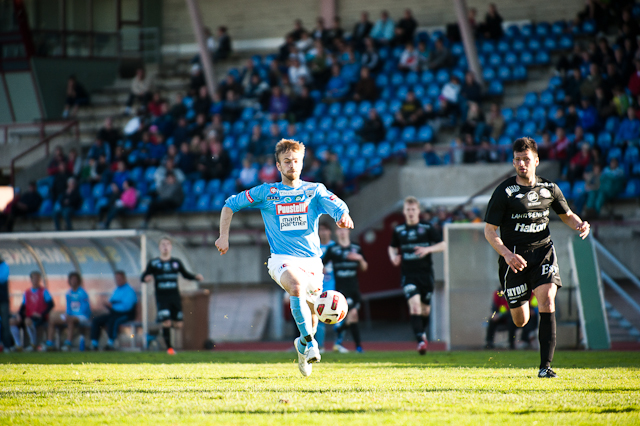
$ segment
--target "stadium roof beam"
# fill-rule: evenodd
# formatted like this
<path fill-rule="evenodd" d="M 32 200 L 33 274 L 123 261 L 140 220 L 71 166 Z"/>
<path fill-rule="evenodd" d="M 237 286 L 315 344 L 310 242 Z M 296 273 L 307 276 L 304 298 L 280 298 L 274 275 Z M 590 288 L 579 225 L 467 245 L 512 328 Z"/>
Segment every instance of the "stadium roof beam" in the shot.
<path fill-rule="evenodd" d="M 202 21 L 202 17 L 197 0 L 185 0 L 187 5 L 192 23 L 192 25 L 198 46 L 200 61 L 203 67 L 203 71 L 209 94 L 212 98 L 215 92 L 215 72 L 211 55 L 207 48 Z"/>
<path fill-rule="evenodd" d="M 465 54 L 470 68 L 474 75 L 476 80 L 482 85 L 484 85 L 484 81 L 479 61 L 474 38 L 474 34 L 469 24 L 466 0 L 454 0 L 454 5 L 460 32 L 463 42 Z"/>

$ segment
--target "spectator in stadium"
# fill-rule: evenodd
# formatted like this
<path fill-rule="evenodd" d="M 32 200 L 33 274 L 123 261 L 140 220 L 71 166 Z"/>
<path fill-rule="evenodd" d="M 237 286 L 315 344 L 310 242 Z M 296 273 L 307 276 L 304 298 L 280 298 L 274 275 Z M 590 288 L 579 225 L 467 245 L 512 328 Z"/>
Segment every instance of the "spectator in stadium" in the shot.
<path fill-rule="evenodd" d="M 146 106 L 151 98 L 152 82 L 150 78 L 146 74 L 144 68 L 137 68 L 136 74 L 131 83 L 129 97 L 126 104 L 125 115 L 131 115 L 132 111 L 132 107 L 136 101 L 142 106 Z"/>
<path fill-rule="evenodd" d="M 352 41 L 355 45 L 356 49 L 360 51 L 364 49 L 364 41 L 369 35 L 374 25 L 369 21 L 369 16 L 368 12 L 364 11 L 361 14 L 360 19 L 354 26 L 351 36 Z"/>
<path fill-rule="evenodd" d="M 620 146 L 626 143 L 631 143 L 638 142 L 638 139 L 640 139 L 640 120 L 636 115 L 636 111 L 634 107 L 629 107 L 627 110 L 627 116 L 621 123 L 616 134 L 615 139 L 615 144 Z"/>
<path fill-rule="evenodd" d="M 296 42 L 301 39 L 303 33 L 307 33 L 307 31 L 304 27 L 301 18 L 300 20 L 299 18 L 294 20 L 294 29 L 287 35 L 291 36 L 292 40 Z"/>
<path fill-rule="evenodd" d="M 312 48 L 313 44 L 313 40 L 311 36 L 308 32 L 304 31 L 301 35 L 300 39 L 299 40 L 295 42 L 295 46 L 298 51 L 304 54 L 305 54 Z"/>
<path fill-rule="evenodd" d="M 49 315 L 54 306 L 54 302 L 48 290 L 42 287 L 41 280 L 41 273 L 37 270 L 30 273 L 31 288 L 26 290 L 24 293 L 21 305 L 18 314 L 10 321 L 11 331 L 16 347 L 21 348 L 28 352 L 33 351 L 38 345 L 37 332 L 38 328 L 47 326 Z M 20 337 L 20 328 L 24 329 L 29 337 L 30 346 L 25 346 Z"/>
<path fill-rule="evenodd" d="M 461 88 L 458 76 L 452 75 L 449 81 L 444 85 L 438 98 L 441 104 L 441 114 L 446 117 L 450 117 L 451 123 L 455 123 L 456 118 L 460 115 L 461 111 L 460 106 L 460 94 Z"/>
<path fill-rule="evenodd" d="M 291 103 L 291 107 L 289 109 L 289 120 L 298 123 L 303 121 L 312 116 L 315 105 L 315 102 L 313 98 L 311 98 L 309 88 L 306 86 L 302 86 L 300 90 L 300 94 L 294 97 Z"/>
<path fill-rule="evenodd" d="M 380 70 L 383 64 L 377 51 L 373 40 L 370 36 L 364 39 L 364 51 L 361 56 L 361 62 L 362 68 L 368 68 L 372 72 L 376 72 Z"/>
<path fill-rule="evenodd" d="M 156 118 L 162 115 L 162 105 L 164 102 L 161 97 L 159 92 L 155 92 L 151 94 L 151 98 L 146 106 L 148 114 L 153 118 Z"/>
<path fill-rule="evenodd" d="M 264 163 L 260 170 L 258 175 L 260 182 L 265 183 L 269 183 L 276 182 L 279 176 L 279 172 L 275 164 L 273 156 L 266 154 Z"/>
<path fill-rule="evenodd" d="M 75 177 L 79 177 L 82 167 L 82 159 L 79 157 L 77 149 L 73 148 L 69 150 L 69 154 L 67 158 L 66 163 L 67 173 Z"/>
<path fill-rule="evenodd" d="M 509 349 L 515 349 L 515 336 L 517 327 L 515 325 L 511 317 L 507 300 L 502 294 L 502 290 L 500 289 L 493 293 L 492 308 L 493 314 L 489 317 L 486 338 L 486 342 L 485 349 L 494 349 L 494 340 L 495 334 L 499 326 L 506 326 L 508 333 Z"/>
<path fill-rule="evenodd" d="M 210 97 L 206 86 L 202 86 L 198 91 L 198 95 L 194 101 L 192 107 L 196 115 L 204 114 L 205 116 L 209 114 L 212 102 Z"/>
<path fill-rule="evenodd" d="M 567 112 L 565 116 L 565 124 L 563 128 L 565 131 L 572 132 L 579 123 L 580 119 L 577 109 L 575 104 L 570 104 L 567 109 Z"/>
<path fill-rule="evenodd" d="M 614 157 L 609 161 L 609 166 L 604 168 L 600 177 L 600 184 L 598 189 L 590 193 L 587 202 L 587 208 L 592 209 L 596 215 L 600 215 L 601 210 L 605 203 L 615 198 L 625 190 L 626 179 L 624 170 L 620 167 L 618 159 Z"/>
<path fill-rule="evenodd" d="M 195 176 L 196 170 L 196 160 L 195 156 L 191 151 L 188 142 L 184 142 L 180 144 L 180 151 L 177 155 L 174 163 L 179 170 L 181 170 L 185 177 L 192 180 Z"/>
<path fill-rule="evenodd" d="M 261 78 L 259 74 L 252 74 L 249 82 L 246 86 L 244 91 L 245 95 L 244 96 L 246 100 L 253 102 L 253 106 L 259 106 L 264 109 L 268 104 L 268 99 L 270 88 L 268 83 Z"/>
<path fill-rule="evenodd" d="M 627 87 L 633 97 L 637 97 L 640 93 L 640 58 L 636 58 L 634 63 L 635 65 L 635 72 L 633 72 L 629 78 Z"/>
<path fill-rule="evenodd" d="M 462 160 L 463 164 L 475 164 L 477 161 L 477 151 L 475 148 L 475 142 L 472 134 L 467 133 L 462 135 L 464 146 L 464 151 L 462 156 Z"/>
<path fill-rule="evenodd" d="M 67 337 L 61 349 L 68 352 L 72 347 L 72 341 L 74 336 L 74 332 L 76 327 L 88 329 L 91 324 L 91 308 L 88 295 L 82 286 L 82 276 L 77 272 L 73 271 L 68 274 L 68 283 L 70 287 L 69 291 L 65 294 L 66 302 L 66 309 L 65 313 L 54 313 L 51 317 L 49 323 L 47 340 L 42 350 L 45 351 L 54 349 L 53 341 L 56 328 L 67 327 Z M 81 342 L 85 338 L 81 335 Z"/>
<path fill-rule="evenodd" d="M 329 37 L 328 31 L 325 25 L 324 20 L 321 16 L 316 19 L 316 26 L 311 32 L 313 38 L 316 42 L 320 42 L 324 46 L 329 46 L 329 40 L 328 35 Z"/>
<path fill-rule="evenodd" d="M 591 133 L 597 133 L 599 129 L 599 120 L 598 113 L 597 109 L 593 105 L 589 98 L 583 98 L 581 102 L 581 108 L 578 114 L 579 118 L 579 126 L 585 131 Z"/>
<path fill-rule="evenodd" d="M 242 162 L 242 167 L 240 171 L 239 175 L 236 181 L 237 192 L 240 192 L 244 190 L 249 189 L 257 185 L 259 181 L 258 176 L 258 169 L 252 165 L 251 160 L 247 155 Z"/>
<path fill-rule="evenodd" d="M 497 150 L 493 149 L 490 142 L 486 138 L 481 140 L 479 149 L 477 150 L 476 157 L 476 163 L 494 163 L 499 161 L 499 155 Z"/>
<path fill-rule="evenodd" d="M 426 166 L 437 166 L 443 164 L 442 160 L 438 154 L 434 150 L 433 144 L 426 142 L 423 147 L 423 157 L 425 161 Z"/>
<path fill-rule="evenodd" d="M 57 166 L 57 172 L 53 175 L 53 179 L 51 187 L 51 198 L 54 203 L 58 200 L 59 196 L 66 190 L 68 178 L 71 176 L 67 171 L 66 165 L 60 161 Z"/>
<path fill-rule="evenodd" d="M 89 105 L 89 94 L 81 83 L 79 83 L 74 75 L 71 75 L 68 79 L 67 84 L 65 106 L 62 114 L 63 118 L 76 116 L 79 106 Z"/>
<path fill-rule="evenodd" d="M 602 122 L 605 122 L 607 118 L 615 114 L 616 112 L 615 107 L 612 102 L 611 96 L 601 87 L 596 88 L 594 105 L 598 113 L 599 120 Z"/>
<path fill-rule="evenodd" d="M 414 91 L 408 91 L 405 99 L 400 108 L 395 115 L 395 121 L 396 125 L 403 127 L 411 125 L 414 126 L 421 124 L 424 113 L 421 102 L 416 97 Z"/>
<path fill-rule="evenodd" d="M 62 163 L 66 165 L 67 161 L 66 156 L 65 158 L 64 152 L 61 146 L 56 146 L 54 149 L 54 153 L 51 159 L 48 164 L 47 168 L 47 172 L 49 176 L 53 176 L 57 173 L 59 168 L 59 164 Z"/>
<path fill-rule="evenodd" d="M 580 93 L 580 88 L 582 80 L 581 72 L 578 66 L 572 70 L 572 73 L 564 78 L 563 83 L 563 87 L 565 94 L 565 98 L 564 102 L 566 105 L 579 102 L 581 94 Z"/>
<path fill-rule="evenodd" d="M 67 189 L 61 194 L 58 197 L 53 216 L 54 220 L 55 229 L 59 231 L 61 229 L 60 222 L 60 217 L 64 218 L 67 231 L 73 229 L 71 219 L 73 215 L 81 206 L 82 200 L 77 183 L 75 178 L 69 177 L 67 180 Z"/>
<path fill-rule="evenodd" d="M 430 53 L 429 60 L 427 64 L 427 68 L 433 71 L 435 71 L 448 66 L 450 62 L 450 54 L 448 50 L 441 39 L 436 39 L 434 46 L 434 48 Z"/>
<path fill-rule="evenodd" d="M 561 75 L 563 77 L 569 73 L 571 73 L 573 69 L 579 68 L 582 63 L 582 47 L 579 42 L 575 42 L 572 49 L 571 53 L 567 55 L 561 55 L 556 65 L 556 69 Z"/>
<path fill-rule="evenodd" d="M 571 158 L 569 164 L 568 179 L 573 185 L 573 181 L 581 179 L 584 175 L 587 169 L 591 167 L 591 153 L 590 146 L 588 142 L 582 142 L 580 145 L 580 150 L 575 154 Z"/>
<path fill-rule="evenodd" d="M 240 100 L 240 95 L 233 91 L 228 91 L 222 109 L 221 114 L 223 121 L 235 122 L 240 118 L 242 111 L 242 106 Z"/>
<path fill-rule="evenodd" d="M 565 168 L 568 164 L 570 158 L 572 146 L 570 139 L 567 136 L 563 128 L 557 127 L 555 135 L 555 139 L 553 142 L 553 150 L 551 154 L 551 159 L 559 161 L 560 165 L 560 169 L 561 173 L 564 173 Z"/>
<path fill-rule="evenodd" d="M 468 102 L 474 102 L 480 104 L 482 100 L 482 88 L 476 80 L 474 75 L 472 71 L 467 71 L 465 74 L 465 80 L 462 86 L 460 93 L 463 98 Z"/>
<path fill-rule="evenodd" d="M 586 3 L 585 8 L 577 14 L 576 19 L 573 24 L 576 26 L 581 27 L 585 21 L 593 21 L 596 27 L 596 31 L 602 31 L 606 29 L 606 21 L 608 13 L 605 10 L 601 3 L 597 0 L 587 0 Z"/>
<path fill-rule="evenodd" d="M 541 162 L 547 160 L 552 159 L 554 147 L 551 141 L 551 137 L 549 132 L 543 130 L 542 137 L 542 142 L 538 144 L 538 155 Z"/>
<path fill-rule="evenodd" d="M 131 321 L 135 319 L 137 301 L 137 295 L 127 281 L 125 271 L 119 270 L 114 273 L 116 288 L 108 301 L 103 304 L 108 311 L 108 313 L 94 318 L 91 324 L 91 350 L 98 350 L 99 346 L 100 332 L 103 327 L 106 331 L 108 340 L 104 350 L 114 350 L 114 343 L 118 336 L 119 327 L 126 322 Z"/>
<path fill-rule="evenodd" d="M 418 53 L 415 48 L 412 42 L 406 44 L 405 48 L 400 57 L 398 65 L 398 69 L 405 72 L 412 71 L 417 71 L 419 66 L 419 60 Z"/>
<path fill-rule="evenodd" d="M 366 67 L 362 67 L 360 71 L 360 79 L 356 82 L 353 99 L 358 102 L 364 100 L 371 101 L 371 102 L 376 100 L 378 96 L 378 90 L 375 84 L 375 80 L 371 77 L 371 71 Z"/>
<path fill-rule="evenodd" d="M 226 26 L 219 26 L 217 33 L 217 47 L 213 56 L 213 60 L 216 61 L 227 59 L 230 55 L 232 51 L 232 44 L 231 39 L 228 33 L 228 30 Z"/>
<path fill-rule="evenodd" d="M 344 30 L 341 25 L 341 20 L 339 16 L 334 16 L 332 28 L 327 30 L 327 42 L 330 47 L 334 46 L 338 41 L 342 41 L 344 36 Z"/>
<path fill-rule="evenodd" d="M 215 140 L 210 144 L 211 156 L 211 178 L 223 180 L 227 178 L 231 173 L 233 166 L 229 155 L 220 142 Z"/>
<path fill-rule="evenodd" d="M 111 155 L 111 151 L 109 145 L 104 143 L 103 139 L 96 138 L 91 146 L 88 151 L 87 158 L 91 159 L 98 160 L 101 155 L 105 156 L 106 161 L 110 163 Z"/>
<path fill-rule="evenodd" d="M 9 281 L 10 270 L 8 265 L 0 253 L 0 319 L 2 344 L 5 351 L 10 351 L 13 346 L 14 346 L 11 334 L 10 324 Z"/>
<path fill-rule="evenodd" d="M 282 119 L 287 113 L 289 109 L 289 98 L 283 94 L 280 86 L 275 86 L 272 90 L 271 96 L 269 102 L 269 108 L 268 110 L 271 115 L 271 119 L 274 120 Z"/>
<path fill-rule="evenodd" d="M 341 194 L 344 186 L 344 180 L 345 178 L 343 170 L 336 153 L 332 152 L 330 153 L 322 171 L 323 177 L 324 177 L 323 182 L 329 189 L 337 195 Z"/>
<path fill-rule="evenodd" d="M 472 101 L 467 103 L 468 109 L 465 122 L 461 126 L 460 130 L 461 134 L 468 134 L 473 135 L 474 138 L 479 140 L 480 138 L 479 133 L 482 133 L 482 129 L 481 124 L 484 124 L 485 120 L 484 114 L 477 103 Z"/>
<path fill-rule="evenodd" d="M 16 187 L 14 198 L 5 208 L 5 209 L 0 216 L 0 231 L 12 232 L 15 221 L 17 218 L 27 216 L 27 215 L 37 213 L 43 201 L 42 197 L 38 191 L 35 181 L 30 181 L 28 185 L 28 190 L 22 193 Z"/>
<path fill-rule="evenodd" d="M 598 65 L 592 62 L 589 67 L 590 72 L 588 76 L 584 79 L 582 81 L 580 85 L 580 95 L 582 99 L 593 100 L 595 97 L 595 91 L 598 86 L 602 85 L 602 77 Z"/>
<path fill-rule="evenodd" d="M 386 130 L 384 124 L 375 108 L 370 108 L 368 114 L 368 118 L 364 122 L 361 128 L 357 130 L 357 133 L 363 141 L 368 142 L 372 142 L 377 143 L 382 142 L 385 138 L 386 134 Z"/>
<path fill-rule="evenodd" d="M 481 27 L 482 32 L 485 38 L 494 40 L 498 40 L 502 37 L 504 33 L 502 27 L 503 18 L 501 16 L 498 12 L 495 4 L 491 3 L 489 6 L 489 9 L 485 17 L 484 23 Z"/>
<path fill-rule="evenodd" d="M 490 130 L 490 137 L 497 141 L 502 134 L 505 126 L 505 120 L 499 107 L 498 103 L 492 103 L 490 107 L 490 111 L 487 120 L 487 124 Z"/>
<path fill-rule="evenodd" d="M 418 25 L 417 22 L 413 16 L 410 8 L 405 9 L 403 17 L 400 19 L 396 25 L 394 33 L 395 35 L 393 41 L 394 45 L 402 46 L 413 42 L 416 30 Z"/>
<path fill-rule="evenodd" d="M 350 89 L 349 83 L 342 77 L 340 65 L 334 63 L 331 67 L 331 77 L 328 82 L 326 88 L 325 96 L 327 101 L 340 101 L 345 98 L 348 94 Z"/>
<path fill-rule="evenodd" d="M 384 9 L 381 13 L 381 17 L 375 24 L 372 29 L 370 33 L 370 37 L 377 43 L 383 45 L 389 44 L 393 40 L 395 32 L 395 26 L 393 20 L 389 17 L 389 13 Z"/>
<path fill-rule="evenodd" d="M 181 169 L 175 167 L 175 159 L 171 158 L 167 158 L 164 164 L 157 168 L 154 174 L 154 179 L 156 187 L 159 187 L 165 179 L 167 174 L 172 173 L 176 179 L 177 182 L 181 184 L 187 178 Z"/>
<path fill-rule="evenodd" d="M 178 183 L 173 173 L 167 173 L 163 182 L 155 191 L 151 193 L 153 198 L 149 205 L 142 224 L 141 229 L 147 229 L 151 218 L 158 213 L 163 212 L 172 211 L 180 207 L 184 199 L 184 195 L 182 185 Z"/>
<path fill-rule="evenodd" d="M 600 184 L 600 179 L 602 171 L 602 165 L 598 162 L 593 162 L 591 169 L 586 169 L 583 175 L 583 178 L 585 182 L 585 188 L 584 192 L 574 199 L 574 205 L 575 211 L 578 215 L 584 212 L 585 216 L 590 216 L 589 212 L 585 212 L 585 206 L 589 198 L 595 197 L 595 193 L 599 190 Z"/>

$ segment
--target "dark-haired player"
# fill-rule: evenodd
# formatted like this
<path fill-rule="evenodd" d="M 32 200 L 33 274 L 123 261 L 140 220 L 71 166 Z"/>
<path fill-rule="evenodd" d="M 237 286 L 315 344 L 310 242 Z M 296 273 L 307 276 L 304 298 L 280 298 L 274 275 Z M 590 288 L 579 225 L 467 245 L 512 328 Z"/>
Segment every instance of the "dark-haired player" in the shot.
<path fill-rule="evenodd" d="M 403 290 L 408 303 L 412 328 L 418 344 L 417 349 L 420 355 L 426 354 L 428 337 L 426 333 L 429 328 L 431 299 L 434 288 L 434 279 L 431 253 L 443 251 L 445 246 L 440 234 L 430 223 L 420 222 L 420 203 L 414 196 L 405 198 L 403 212 L 406 220 L 405 224 L 398 225 L 394 230 L 388 252 L 391 261 L 394 266 L 401 266 Z"/>
<path fill-rule="evenodd" d="M 515 176 L 507 179 L 496 188 L 488 205 L 485 220 L 485 237 L 500 256 L 499 261 L 499 277 L 514 323 L 521 328 L 530 320 L 529 300 L 533 291 L 538 301 L 540 317 L 539 330 L 540 355 L 541 359 L 538 377 L 545 378 L 557 377 L 551 366 L 556 343 L 555 298 L 557 290 L 561 285 L 556 253 L 548 229 L 550 209 L 556 212 L 564 223 L 578 231 L 583 239 L 589 234 L 590 225 L 570 210 L 562 193 L 556 184 L 536 175 L 536 167 L 540 164 L 536 142 L 529 138 L 519 138 L 513 144 Z M 500 226 L 500 237 L 496 232 Z"/>
<path fill-rule="evenodd" d="M 168 354 L 175 355 L 175 351 L 171 342 L 171 327 L 178 329 L 182 328 L 183 322 L 183 316 L 181 300 L 178 284 L 178 274 L 181 274 L 185 279 L 202 281 L 204 277 L 200 274 L 193 274 L 187 271 L 180 260 L 171 256 L 172 248 L 172 241 L 167 237 L 160 239 L 159 246 L 160 256 L 150 260 L 146 268 L 141 277 L 142 281 L 150 282 L 153 278 L 155 285 L 155 294 L 157 306 L 157 319 L 162 325 L 162 330 Z"/>
<path fill-rule="evenodd" d="M 350 229 L 346 228 L 340 228 L 336 230 L 337 243 L 328 248 L 322 259 L 325 265 L 330 262 L 333 264 L 333 268 L 336 290 L 344 295 L 347 301 L 349 309 L 346 319 L 336 327 L 337 339 L 334 345 L 334 350 L 344 353 L 349 351 L 341 345 L 345 329 L 349 328 L 355 343 L 357 352 L 363 352 L 358 324 L 358 312 L 361 302 L 361 296 L 357 276 L 358 270 L 367 271 L 368 265 L 361 252 L 360 246 L 350 241 Z"/>

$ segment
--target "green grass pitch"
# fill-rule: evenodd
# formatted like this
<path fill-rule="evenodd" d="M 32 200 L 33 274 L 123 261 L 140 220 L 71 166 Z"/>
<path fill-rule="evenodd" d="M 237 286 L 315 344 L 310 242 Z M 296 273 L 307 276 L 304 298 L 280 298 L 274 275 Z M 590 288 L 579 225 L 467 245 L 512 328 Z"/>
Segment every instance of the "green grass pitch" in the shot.
<path fill-rule="evenodd" d="M 162 353 L 86 353 L 0 354 L 0 424 L 65 424 L 84 425 L 113 424 L 142 425 L 206 424 L 255 425 L 376 425 L 383 424 L 492 425 L 619 425 L 640 424 L 640 355 L 632 352 L 557 352 L 554 368 L 560 377 L 553 380 L 536 378 L 538 354 L 534 352 L 479 351 L 430 353 L 423 357 L 411 352 L 371 352 L 363 354 L 326 354 L 308 379 L 300 376 L 292 353 L 185 352 L 172 357 Z"/>

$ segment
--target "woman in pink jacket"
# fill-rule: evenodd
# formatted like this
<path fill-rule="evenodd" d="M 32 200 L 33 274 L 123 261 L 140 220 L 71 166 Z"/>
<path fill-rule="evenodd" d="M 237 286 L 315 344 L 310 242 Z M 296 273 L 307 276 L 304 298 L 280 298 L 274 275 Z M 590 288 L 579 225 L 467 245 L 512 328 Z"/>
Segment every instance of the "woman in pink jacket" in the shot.
<path fill-rule="evenodd" d="M 135 188 L 133 183 L 129 178 L 123 182 L 123 190 L 120 198 L 111 205 L 107 214 L 105 221 L 99 223 L 99 228 L 104 229 L 108 229 L 112 220 L 118 215 L 124 214 L 125 212 L 134 210 L 136 207 L 138 199 L 138 192 Z"/>

